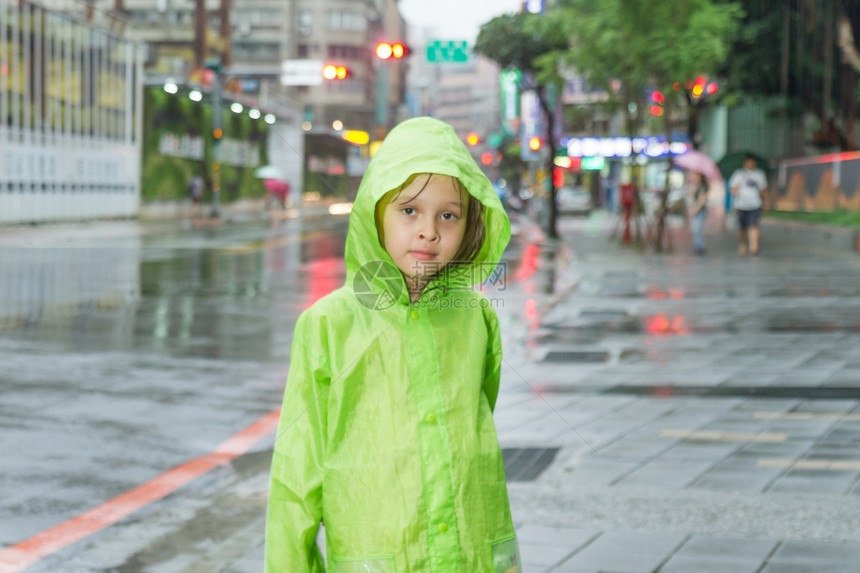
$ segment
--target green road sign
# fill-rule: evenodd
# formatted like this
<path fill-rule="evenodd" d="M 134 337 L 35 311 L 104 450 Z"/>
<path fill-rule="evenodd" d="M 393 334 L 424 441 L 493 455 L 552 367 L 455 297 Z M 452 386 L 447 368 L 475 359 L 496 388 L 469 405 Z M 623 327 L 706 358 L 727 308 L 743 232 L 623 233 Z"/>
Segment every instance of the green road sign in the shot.
<path fill-rule="evenodd" d="M 428 43 L 426 49 L 427 61 L 431 63 L 465 63 L 469 61 L 469 47 L 467 41 L 441 40 L 436 40 Z"/>

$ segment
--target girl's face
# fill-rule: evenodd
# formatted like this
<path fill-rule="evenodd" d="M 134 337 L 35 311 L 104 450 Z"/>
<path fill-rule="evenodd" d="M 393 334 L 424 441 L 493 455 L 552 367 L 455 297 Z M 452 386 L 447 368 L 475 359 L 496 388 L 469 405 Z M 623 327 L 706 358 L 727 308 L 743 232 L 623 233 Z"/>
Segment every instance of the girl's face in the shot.
<path fill-rule="evenodd" d="M 383 232 L 383 245 L 395 264 L 406 277 L 423 283 L 450 263 L 457 252 L 464 237 L 467 205 L 463 203 L 463 199 L 454 179 L 450 176 L 421 174 L 400 191 L 393 191 L 382 200 L 386 203 L 382 214 Z M 390 195 L 397 195 L 393 200 Z"/>

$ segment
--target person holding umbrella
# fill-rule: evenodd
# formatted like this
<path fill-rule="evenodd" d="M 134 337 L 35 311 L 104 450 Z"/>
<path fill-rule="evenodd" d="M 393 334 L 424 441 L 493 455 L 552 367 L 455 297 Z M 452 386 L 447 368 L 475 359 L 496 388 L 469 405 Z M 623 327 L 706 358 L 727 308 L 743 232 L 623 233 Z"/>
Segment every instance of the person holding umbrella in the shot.
<path fill-rule="evenodd" d="M 691 210 L 692 216 L 691 226 L 694 248 L 696 255 L 703 256 L 706 252 L 706 246 L 704 234 L 704 227 L 707 214 L 708 198 L 710 187 L 708 179 L 700 173 L 693 172 L 693 181 L 694 187 Z"/>
<path fill-rule="evenodd" d="M 691 174 L 689 180 L 693 187 L 692 205 L 690 209 L 691 219 L 691 229 L 695 253 L 700 256 L 705 255 L 706 249 L 704 230 L 708 207 L 708 197 L 711 181 L 722 181 L 722 176 L 718 166 L 709 156 L 700 151 L 691 150 L 674 158 L 673 164 L 686 170 Z"/>
<path fill-rule="evenodd" d="M 767 186 L 767 180 L 763 171 L 758 168 L 756 158 L 748 154 L 744 159 L 742 167 L 734 172 L 729 180 L 729 188 L 738 217 L 739 237 L 739 244 L 738 252 L 742 257 L 748 253 L 754 256 L 759 253 L 759 226 L 763 202 L 762 198 Z"/>

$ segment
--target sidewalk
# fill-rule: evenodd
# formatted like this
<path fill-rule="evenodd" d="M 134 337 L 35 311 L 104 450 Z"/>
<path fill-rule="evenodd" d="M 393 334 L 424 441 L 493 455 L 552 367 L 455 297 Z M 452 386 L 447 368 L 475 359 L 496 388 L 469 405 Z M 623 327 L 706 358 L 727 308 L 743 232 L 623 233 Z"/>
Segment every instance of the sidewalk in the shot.
<path fill-rule="evenodd" d="M 521 274 L 499 294 L 505 302 L 499 313 L 505 348 L 502 388 L 495 413 L 500 442 L 505 453 L 512 507 L 521 547 L 524 573 L 731 573 L 860 572 L 860 345 L 858 341 L 860 262 L 853 252 L 837 253 L 777 243 L 764 237 L 761 257 L 737 257 L 733 233 L 711 233 L 707 257 L 694 257 L 680 229 L 668 255 L 645 254 L 607 239 L 613 220 L 597 213 L 589 219 L 564 218 L 559 222 L 564 245 L 552 267 L 525 248 L 513 271 Z M 200 479 L 180 493 L 87 540 L 62 571 L 118 571 L 259 573 L 263 568 L 264 518 L 272 437 L 230 465 Z M 525 220 L 518 229 L 530 241 L 540 241 L 539 232 Z M 131 555 L 121 568 L 109 568 L 110 555 Z M 46 561 L 32 571 L 48 571 L 57 563 Z"/>

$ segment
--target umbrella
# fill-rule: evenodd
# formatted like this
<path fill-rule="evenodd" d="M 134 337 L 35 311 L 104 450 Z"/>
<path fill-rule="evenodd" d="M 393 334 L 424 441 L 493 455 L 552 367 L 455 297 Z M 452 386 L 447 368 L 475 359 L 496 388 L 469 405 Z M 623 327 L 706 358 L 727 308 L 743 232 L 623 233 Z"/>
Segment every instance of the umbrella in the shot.
<path fill-rule="evenodd" d="M 264 179 L 263 183 L 268 192 L 281 198 L 285 198 L 289 193 L 289 185 L 285 182 L 280 180 L 272 179 Z"/>
<path fill-rule="evenodd" d="M 681 168 L 699 173 L 703 175 L 712 181 L 718 181 L 723 179 L 721 172 L 714 160 L 704 153 L 696 150 L 692 150 L 673 158 L 673 163 Z"/>
<path fill-rule="evenodd" d="M 255 177 L 262 179 L 272 179 L 280 181 L 285 181 L 286 179 L 282 171 L 279 167 L 272 165 L 266 165 L 260 167 L 255 170 Z"/>
<path fill-rule="evenodd" d="M 722 174 L 724 179 L 729 180 L 731 176 L 736 170 L 741 168 L 745 158 L 750 155 L 755 158 L 757 163 L 757 167 L 763 171 L 768 178 L 770 177 L 770 168 L 768 160 L 762 156 L 748 151 L 741 150 L 741 151 L 732 152 L 727 154 L 716 163 L 719 169 Z"/>

